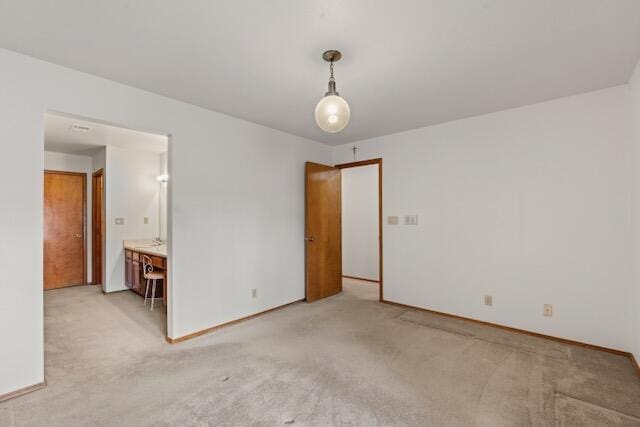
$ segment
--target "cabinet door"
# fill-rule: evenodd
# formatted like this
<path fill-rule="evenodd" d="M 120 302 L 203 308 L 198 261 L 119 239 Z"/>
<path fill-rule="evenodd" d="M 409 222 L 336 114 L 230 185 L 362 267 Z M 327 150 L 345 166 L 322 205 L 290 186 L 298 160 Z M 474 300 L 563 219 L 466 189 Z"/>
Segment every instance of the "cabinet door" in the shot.
<path fill-rule="evenodd" d="M 132 278 L 132 289 L 137 292 L 141 294 L 145 291 L 141 286 L 143 282 L 142 273 L 141 262 L 133 260 L 135 261 L 132 261 L 133 265 Z"/>
<path fill-rule="evenodd" d="M 132 287 L 132 260 L 129 258 L 125 258 L 125 285 L 130 288 Z"/>

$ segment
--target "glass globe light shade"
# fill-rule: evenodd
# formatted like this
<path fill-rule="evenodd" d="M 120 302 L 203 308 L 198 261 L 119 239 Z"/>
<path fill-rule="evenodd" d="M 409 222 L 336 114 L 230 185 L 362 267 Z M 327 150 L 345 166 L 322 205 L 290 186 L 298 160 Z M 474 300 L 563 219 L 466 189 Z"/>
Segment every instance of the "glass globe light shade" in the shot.
<path fill-rule="evenodd" d="M 335 133 L 344 129 L 348 124 L 350 117 L 350 109 L 348 103 L 341 97 L 337 95 L 327 95 L 320 100 L 317 105 L 315 111 L 315 120 L 319 127 L 324 131 L 330 133 Z"/>

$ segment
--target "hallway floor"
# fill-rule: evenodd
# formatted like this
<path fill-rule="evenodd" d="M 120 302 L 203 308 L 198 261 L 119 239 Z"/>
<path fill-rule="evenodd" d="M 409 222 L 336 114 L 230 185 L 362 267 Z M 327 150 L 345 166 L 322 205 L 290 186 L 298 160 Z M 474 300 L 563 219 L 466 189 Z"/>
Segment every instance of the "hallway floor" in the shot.
<path fill-rule="evenodd" d="M 345 279 L 344 293 L 312 304 L 299 303 L 173 346 L 164 342 L 162 324 L 142 309 L 142 299 L 129 291 L 105 296 L 93 286 L 63 289 L 45 293 L 45 330 L 46 388 L 0 404 L 0 426 L 241 425 L 472 425 L 491 426 L 514 425 L 640 425 L 640 380 L 627 358 L 377 302 L 377 284 Z"/>

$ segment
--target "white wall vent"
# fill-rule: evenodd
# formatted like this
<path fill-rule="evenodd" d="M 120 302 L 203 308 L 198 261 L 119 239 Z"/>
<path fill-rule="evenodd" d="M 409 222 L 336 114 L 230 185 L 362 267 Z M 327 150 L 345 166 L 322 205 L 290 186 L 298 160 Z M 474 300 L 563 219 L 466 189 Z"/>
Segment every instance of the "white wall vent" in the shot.
<path fill-rule="evenodd" d="M 71 130 L 79 132 L 88 132 L 92 130 L 92 128 L 88 126 L 80 124 L 74 124 L 72 125 L 71 126 Z"/>

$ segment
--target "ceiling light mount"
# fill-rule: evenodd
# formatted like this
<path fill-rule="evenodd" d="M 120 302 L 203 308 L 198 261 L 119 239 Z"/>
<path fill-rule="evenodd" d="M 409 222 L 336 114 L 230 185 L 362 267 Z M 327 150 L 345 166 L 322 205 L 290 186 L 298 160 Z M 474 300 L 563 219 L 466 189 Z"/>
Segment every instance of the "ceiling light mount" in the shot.
<path fill-rule="evenodd" d="M 342 56 L 341 52 L 337 50 L 328 50 L 324 52 L 322 56 L 325 61 L 330 62 L 336 62 L 340 60 Z"/>
<path fill-rule="evenodd" d="M 330 63 L 330 76 L 328 84 L 328 90 L 323 98 L 318 103 L 315 110 L 315 116 L 316 122 L 321 129 L 329 133 L 335 133 L 344 129 L 348 124 L 350 117 L 350 109 L 348 104 L 339 94 L 336 90 L 336 85 L 334 75 L 334 63 L 340 60 L 342 56 L 341 52 L 334 50 L 327 50 L 322 54 L 323 59 Z"/>

